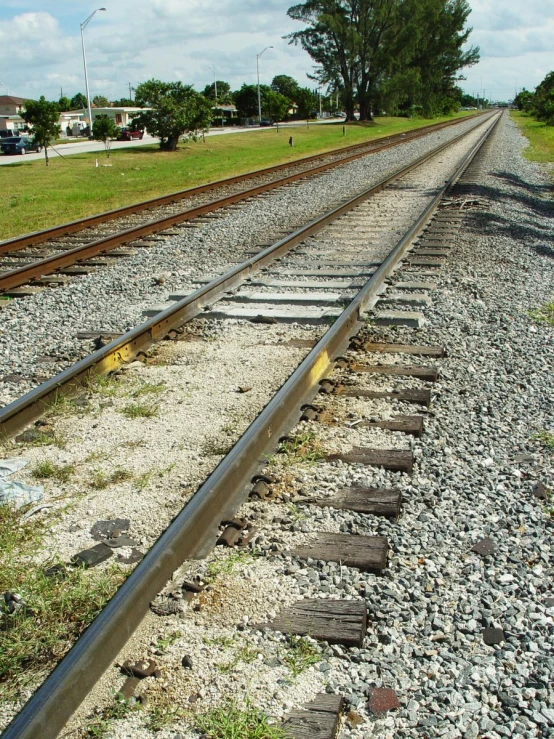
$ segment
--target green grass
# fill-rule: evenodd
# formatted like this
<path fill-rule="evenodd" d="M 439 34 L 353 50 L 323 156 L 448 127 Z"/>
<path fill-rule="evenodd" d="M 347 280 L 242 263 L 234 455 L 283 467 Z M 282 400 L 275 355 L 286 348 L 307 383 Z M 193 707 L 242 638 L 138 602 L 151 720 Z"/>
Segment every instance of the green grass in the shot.
<path fill-rule="evenodd" d="M 342 136 L 343 123 L 285 129 L 271 129 L 249 133 L 208 137 L 205 142 L 181 144 L 177 152 L 161 152 L 157 146 L 130 147 L 111 151 L 110 167 L 95 167 L 96 158 L 102 164 L 108 163 L 102 151 L 51 159 L 49 168 L 44 166 L 44 159 L 0 166 L 0 186 L 7 194 L 3 203 L 0 239 L 5 239 L 175 191 L 333 149 L 417 128 L 450 118 L 427 120 L 382 117 L 374 124 L 346 124 L 346 135 Z M 288 145 L 289 135 L 293 137 L 294 147 Z"/>
<path fill-rule="evenodd" d="M 529 145 L 524 152 L 524 156 L 529 160 L 547 164 L 554 164 L 554 126 L 549 126 L 542 122 L 538 121 L 529 114 L 518 111 L 511 111 L 510 115 L 520 128 L 522 133 L 529 139 Z"/>
<path fill-rule="evenodd" d="M 131 480 L 135 477 L 131 471 L 119 468 L 108 474 L 99 470 L 94 473 L 90 481 L 90 485 L 95 489 L 104 489 L 112 485 Z"/>
<path fill-rule="evenodd" d="M 0 696 L 2 700 L 12 700 L 21 695 L 39 672 L 52 668 L 63 656 L 110 598 L 124 578 L 120 569 L 115 567 L 90 570 L 68 568 L 64 577 L 47 577 L 41 567 L 33 564 L 33 560 L 48 534 L 48 522 L 23 522 L 20 513 L 5 505 L 0 507 L 0 592 L 7 591 L 21 595 L 26 605 L 12 614 L 8 612 L 3 597 L 0 603 Z"/>
<path fill-rule="evenodd" d="M 536 434 L 534 438 L 540 442 L 545 448 L 550 450 L 554 450 L 554 433 L 545 431 Z"/>
<path fill-rule="evenodd" d="M 313 432 L 307 432 L 292 435 L 280 443 L 278 449 L 279 455 L 283 455 L 282 459 L 277 456 L 276 460 L 285 464 L 285 466 L 289 466 L 302 463 L 313 463 L 326 458 L 327 454 Z"/>
<path fill-rule="evenodd" d="M 254 558 L 252 552 L 248 551 L 238 551 L 232 553 L 228 556 L 215 559 L 208 565 L 206 579 L 207 581 L 211 582 L 221 575 L 229 575 L 233 573 L 236 568 L 251 563 Z"/>
<path fill-rule="evenodd" d="M 307 669 L 312 665 L 322 661 L 322 654 L 318 646 L 305 637 L 290 635 L 289 640 L 289 648 L 282 657 L 283 662 L 290 670 L 293 677 L 296 677 Z"/>
<path fill-rule="evenodd" d="M 546 323 L 554 327 L 554 302 L 545 304 L 537 309 L 530 310 L 528 314 L 531 318 L 537 322 L 542 323 Z"/>
<path fill-rule="evenodd" d="M 46 460 L 36 464 L 32 471 L 32 475 L 37 479 L 53 479 L 60 482 L 68 482 L 74 473 L 75 471 L 75 466 L 70 464 L 66 465 L 58 465 Z"/>
<path fill-rule="evenodd" d="M 291 739 L 289 735 L 280 727 L 271 724 L 269 718 L 262 711 L 247 703 L 245 709 L 240 708 L 237 704 L 229 701 L 196 718 L 196 728 L 205 734 L 206 739 Z"/>
<path fill-rule="evenodd" d="M 137 710 L 138 704 L 131 704 L 120 692 L 115 695 L 114 702 L 103 709 L 94 713 L 88 720 L 85 737 L 88 739 L 105 739 L 111 732 L 113 721 L 124 718 L 130 711 Z"/>
<path fill-rule="evenodd" d="M 158 409 L 156 405 L 141 403 L 133 403 L 127 405 L 122 409 L 122 413 L 131 419 L 142 418 L 148 418 L 155 417 L 158 413 Z"/>

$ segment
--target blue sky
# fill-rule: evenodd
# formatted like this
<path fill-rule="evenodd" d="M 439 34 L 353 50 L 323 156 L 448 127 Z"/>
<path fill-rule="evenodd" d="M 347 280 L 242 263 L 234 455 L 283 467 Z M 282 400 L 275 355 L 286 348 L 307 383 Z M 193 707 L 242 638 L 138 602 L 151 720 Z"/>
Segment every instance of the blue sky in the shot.
<path fill-rule="evenodd" d="M 300 49 L 289 45 L 282 37 L 300 26 L 285 15 L 292 0 L 140 0 L 105 0 L 107 11 L 96 15 L 85 31 L 91 95 L 102 94 L 113 99 L 128 94 L 128 86 L 153 77 L 169 80 L 179 79 L 200 89 L 213 79 L 212 65 L 219 79 L 228 80 L 234 89 L 244 82 L 255 82 L 256 54 L 265 47 L 272 45 L 260 61 L 261 80 L 269 83 L 275 74 L 289 74 L 305 85 L 313 86 L 306 76 L 312 69 L 311 58 Z M 0 9 L 0 94 L 10 93 L 17 96 L 58 98 L 61 89 L 70 97 L 84 87 L 79 25 L 99 4 L 77 4 L 68 0 L 50 0 L 46 3 L 29 0 L 3 0 Z M 468 79 L 460 84 L 468 93 L 484 92 L 494 99 L 507 99 L 524 86 L 532 90 L 554 66 L 554 0 L 469 0 L 473 11 L 469 20 L 474 29 L 470 42 L 481 47 L 481 63 L 463 72 Z"/>

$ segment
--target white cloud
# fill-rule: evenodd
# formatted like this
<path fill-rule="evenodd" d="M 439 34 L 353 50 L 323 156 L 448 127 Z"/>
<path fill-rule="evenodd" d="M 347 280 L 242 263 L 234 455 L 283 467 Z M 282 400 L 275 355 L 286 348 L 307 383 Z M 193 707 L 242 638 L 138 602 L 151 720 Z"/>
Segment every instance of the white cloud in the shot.
<path fill-rule="evenodd" d="M 313 86 L 306 76 L 313 68 L 312 59 L 298 47 L 290 46 L 283 36 L 302 26 L 288 18 L 286 11 L 295 0 L 161 0 L 116 0 L 105 0 L 107 12 L 97 14 L 85 30 L 91 93 L 117 97 L 127 95 L 128 83 L 136 84 L 151 77 L 182 80 L 200 89 L 214 78 L 209 66 L 215 67 L 218 78 L 228 80 L 233 88 L 255 80 L 256 54 L 269 44 L 275 47 L 264 54 L 260 67 L 261 80 L 268 83 L 275 74 L 285 73 L 297 78 L 302 84 Z M 13 6 L 13 17 L 0 21 L 0 66 L 3 82 L 9 83 L 10 93 L 24 97 L 43 94 L 51 98 L 57 98 L 61 85 L 68 96 L 84 89 L 79 24 L 87 16 L 67 0 L 51 0 L 48 12 L 41 10 L 39 0 L 27 0 L 29 12 L 17 12 L 17 3 L 8 0 L 4 5 L 4 13 Z M 554 1 L 547 0 L 469 0 L 473 10 L 468 22 L 475 28 L 469 43 L 481 46 L 481 63 L 465 71 L 468 80 L 461 85 L 468 91 L 482 89 L 497 90 L 506 98 L 515 86 L 533 88 L 554 65 L 551 50 L 551 40 L 554 36 Z"/>

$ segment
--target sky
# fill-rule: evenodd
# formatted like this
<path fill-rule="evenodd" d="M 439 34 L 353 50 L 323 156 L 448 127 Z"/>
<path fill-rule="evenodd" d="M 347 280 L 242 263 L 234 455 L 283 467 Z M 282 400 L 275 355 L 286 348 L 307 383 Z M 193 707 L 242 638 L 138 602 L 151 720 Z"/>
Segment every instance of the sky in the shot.
<path fill-rule="evenodd" d="M 269 46 L 259 61 L 261 82 L 269 84 L 275 74 L 288 74 L 306 86 L 316 86 L 307 76 L 312 70 L 312 60 L 301 48 L 290 45 L 283 36 L 303 26 L 289 19 L 286 12 L 293 0 L 115 0 L 105 0 L 106 11 L 96 13 L 84 31 L 91 98 L 100 93 L 111 99 L 129 96 L 129 87 L 151 78 L 181 81 L 201 90 L 215 78 L 228 81 L 233 89 L 256 81 L 256 55 Z M 68 97 L 85 90 L 80 26 L 98 5 L 67 0 L 0 0 L 0 95 L 8 93 L 23 98 L 37 98 L 42 94 L 49 99 L 58 99 L 61 90 Z M 468 93 L 484 95 L 495 100 L 509 100 L 523 87 L 532 90 L 554 67 L 554 0 L 469 0 L 472 10 L 468 23 L 473 29 L 469 44 L 481 47 L 481 62 L 461 73 L 467 78 L 458 84 Z"/>

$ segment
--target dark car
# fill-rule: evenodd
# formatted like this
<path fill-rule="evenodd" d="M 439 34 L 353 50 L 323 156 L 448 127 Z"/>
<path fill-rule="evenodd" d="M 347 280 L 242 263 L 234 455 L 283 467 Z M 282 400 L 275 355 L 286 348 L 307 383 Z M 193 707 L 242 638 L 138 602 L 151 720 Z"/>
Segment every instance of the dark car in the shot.
<path fill-rule="evenodd" d="M 266 118 L 262 117 L 260 120 L 260 126 L 265 127 L 273 126 L 274 125 L 274 121 L 270 118 Z"/>
<path fill-rule="evenodd" d="M 7 155 L 19 154 L 23 155 L 28 152 L 32 151 L 39 152 L 43 149 L 41 146 L 35 143 L 33 139 L 23 136 L 14 136 L 12 137 L 2 139 L 0 146 L 3 153 Z"/>
<path fill-rule="evenodd" d="M 120 141 L 129 141 L 133 140 L 142 139 L 144 135 L 144 131 L 138 130 L 133 130 L 126 128 L 122 128 L 119 133 L 117 140 Z"/>

